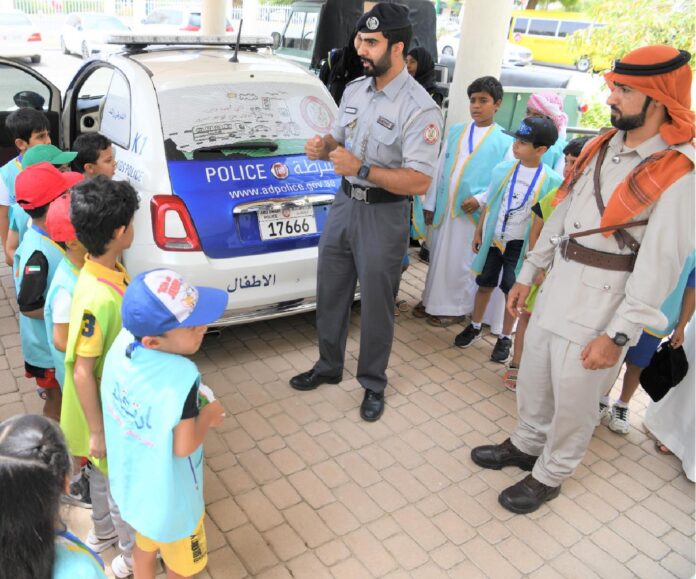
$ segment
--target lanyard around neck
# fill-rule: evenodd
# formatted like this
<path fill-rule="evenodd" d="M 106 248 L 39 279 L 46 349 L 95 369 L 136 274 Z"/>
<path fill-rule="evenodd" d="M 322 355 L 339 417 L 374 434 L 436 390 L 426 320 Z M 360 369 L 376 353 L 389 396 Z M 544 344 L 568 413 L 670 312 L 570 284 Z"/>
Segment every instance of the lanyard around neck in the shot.
<path fill-rule="evenodd" d="M 104 570 L 104 565 L 103 561 L 100 556 L 80 540 L 80 539 L 70 532 L 66 530 L 62 530 L 58 529 L 60 530 L 56 530 L 56 535 L 62 536 L 64 538 L 77 546 L 82 549 L 92 557 L 99 565 Z"/>
<path fill-rule="evenodd" d="M 510 189 L 507 202 L 507 206 L 503 223 L 502 232 L 505 232 L 508 220 L 511 213 L 525 206 L 534 188 L 543 168 L 543 164 L 540 164 L 535 173 L 531 183 L 528 188 L 522 201 L 518 206 L 513 208 L 511 207 L 515 188 L 518 171 L 521 164 L 519 161 L 512 175 Z"/>

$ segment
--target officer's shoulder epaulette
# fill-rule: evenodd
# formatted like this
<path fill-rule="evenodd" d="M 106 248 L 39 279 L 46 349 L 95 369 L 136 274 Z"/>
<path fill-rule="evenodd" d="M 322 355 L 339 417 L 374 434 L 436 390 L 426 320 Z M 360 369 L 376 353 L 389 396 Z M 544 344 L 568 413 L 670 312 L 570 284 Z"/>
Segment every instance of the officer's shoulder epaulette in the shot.
<path fill-rule="evenodd" d="M 411 78 L 412 82 L 410 87 L 408 87 L 408 93 L 413 100 L 414 100 L 418 107 L 424 109 L 439 108 L 429 93 L 424 89 L 421 86 L 418 82 Z"/>
<path fill-rule="evenodd" d="M 346 84 L 346 87 L 368 78 L 364 75 L 352 80 Z"/>

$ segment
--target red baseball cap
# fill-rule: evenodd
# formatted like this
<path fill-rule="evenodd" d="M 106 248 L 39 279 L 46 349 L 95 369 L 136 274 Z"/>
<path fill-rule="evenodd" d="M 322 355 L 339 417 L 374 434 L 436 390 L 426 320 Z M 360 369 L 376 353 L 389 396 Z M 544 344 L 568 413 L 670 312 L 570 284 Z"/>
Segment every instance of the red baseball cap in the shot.
<path fill-rule="evenodd" d="M 58 242 L 63 242 L 72 241 L 77 239 L 76 233 L 70 218 L 70 193 L 65 193 L 56 199 L 51 203 L 47 212 L 45 223 L 46 229 L 51 239 Z"/>
<path fill-rule="evenodd" d="M 48 204 L 84 178 L 82 174 L 74 172 L 61 172 L 49 162 L 40 162 L 21 171 L 16 179 L 15 185 L 16 201 L 23 209 L 35 209 Z"/>

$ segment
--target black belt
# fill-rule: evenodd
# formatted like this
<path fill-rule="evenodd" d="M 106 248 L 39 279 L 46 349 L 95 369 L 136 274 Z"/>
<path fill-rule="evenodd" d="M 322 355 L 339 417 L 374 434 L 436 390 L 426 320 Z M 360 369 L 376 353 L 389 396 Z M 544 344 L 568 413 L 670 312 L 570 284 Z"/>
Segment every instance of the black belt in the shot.
<path fill-rule="evenodd" d="M 344 178 L 342 181 L 342 188 L 345 194 L 349 197 L 369 204 L 395 202 L 406 200 L 409 196 L 394 194 L 382 188 L 368 187 L 367 188 L 353 185 Z"/>

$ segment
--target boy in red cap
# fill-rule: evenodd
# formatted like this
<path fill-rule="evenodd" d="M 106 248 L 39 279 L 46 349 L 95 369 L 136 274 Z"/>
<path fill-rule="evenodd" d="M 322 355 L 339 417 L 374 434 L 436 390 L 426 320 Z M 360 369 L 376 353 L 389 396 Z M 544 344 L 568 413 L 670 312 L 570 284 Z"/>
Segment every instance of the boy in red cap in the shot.
<path fill-rule="evenodd" d="M 50 203 L 84 178 L 81 174 L 69 172 L 62 173 L 47 161 L 27 168 L 17 176 L 15 187 L 17 203 L 29 214 L 33 222 L 14 256 L 15 283 L 19 308 L 20 335 L 25 366 L 25 376 L 36 380 L 40 395 L 45 401 L 43 412 L 45 416 L 60 420 L 61 394 L 55 375 L 55 368 L 44 321 L 44 307 L 48 288 L 65 251 L 49 237 L 45 230 L 46 216 Z"/>

